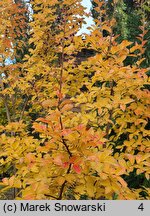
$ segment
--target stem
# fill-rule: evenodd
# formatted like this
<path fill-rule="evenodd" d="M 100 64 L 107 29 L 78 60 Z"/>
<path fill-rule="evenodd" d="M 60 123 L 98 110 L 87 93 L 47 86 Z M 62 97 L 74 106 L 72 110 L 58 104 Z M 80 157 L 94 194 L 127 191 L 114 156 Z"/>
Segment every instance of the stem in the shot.
<path fill-rule="evenodd" d="M 25 110 L 26 107 L 28 102 L 29 97 L 28 96 L 25 100 L 25 101 L 22 111 L 20 115 L 20 117 L 19 121 L 21 121 L 23 117 Z"/>
<path fill-rule="evenodd" d="M 64 36 L 62 42 L 62 52 L 60 65 L 61 67 L 60 76 L 59 89 L 60 95 L 62 92 L 62 86 L 63 82 L 62 80 L 64 68 L 64 59 L 65 61 L 64 54 L 64 48 L 65 44 L 64 46 L 65 31 L 66 19 L 64 21 L 63 30 Z M 70 157 L 72 156 L 72 153 L 70 151 L 68 146 L 65 141 L 64 136 L 62 136 L 62 140 L 63 144 L 65 147 Z M 64 129 L 61 115 L 60 117 L 60 123 L 61 131 Z M 60 107 L 59 107 L 61 103 L 61 100 L 59 96 L 58 109 L 60 112 Z"/>
<path fill-rule="evenodd" d="M 50 197 L 55 199 L 56 201 L 57 199 L 57 197 L 51 195 L 43 194 L 47 197 Z"/>
<path fill-rule="evenodd" d="M 62 136 L 62 140 L 63 144 L 65 147 L 70 157 L 72 156 L 72 153 L 70 151 L 68 146 L 65 141 L 64 136 Z M 61 130 L 63 130 L 63 126 L 62 119 L 60 116 L 60 120 Z"/>
<path fill-rule="evenodd" d="M 109 132 L 111 127 L 111 123 L 109 122 L 108 121 L 106 128 L 106 139 L 110 138 L 109 137 Z M 110 89 L 111 87 L 110 91 L 110 95 L 113 96 L 114 94 L 113 85 L 114 87 L 114 82 L 113 79 L 110 83 Z M 113 119 L 112 118 L 113 110 L 112 108 L 109 112 L 109 120 Z M 104 144 L 104 147 L 106 147 L 106 144 Z"/>
<path fill-rule="evenodd" d="M 15 119 L 16 109 L 15 104 L 16 106 L 16 95 L 12 95 L 12 96 L 11 98 L 13 111 L 12 118 L 15 123 Z"/>
<path fill-rule="evenodd" d="M 62 94 L 62 87 L 63 81 L 62 76 L 63 78 L 64 64 L 64 59 L 65 61 L 64 53 L 64 49 L 65 43 L 64 45 L 65 32 L 66 18 L 64 21 L 63 30 L 64 36 L 62 40 L 62 52 L 60 65 L 61 67 L 60 76 L 59 89 L 59 93 Z M 61 200 L 63 195 L 64 189 L 67 182 L 66 180 L 65 180 L 60 189 L 60 191 L 59 195 L 58 200 Z M 72 156 L 72 153 L 71 153 L 67 144 L 64 138 L 64 136 L 62 136 L 62 140 L 63 144 L 65 147 L 70 157 Z M 62 120 L 62 118 L 60 115 L 60 124 L 61 130 L 62 132 L 64 128 Z M 58 107 L 59 112 L 60 110 L 61 98 L 59 96 Z M 69 167 L 66 174 L 69 174 L 71 170 L 71 164 L 69 164 Z"/>
<path fill-rule="evenodd" d="M 6 111 L 7 119 L 10 124 L 11 120 L 11 119 L 9 110 L 7 101 L 7 97 L 4 95 L 1 97 L 3 98 Z M 1 78 L 0 79 L 0 84 L 3 92 L 4 88 L 4 85 Z"/>
<path fill-rule="evenodd" d="M 62 198 L 63 193 L 65 186 L 67 182 L 66 180 L 65 180 L 60 189 L 60 193 L 58 199 L 56 200 L 61 200 Z M 70 164 L 66 174 L 69 174 L 71 169 L 71 164 Z"/>

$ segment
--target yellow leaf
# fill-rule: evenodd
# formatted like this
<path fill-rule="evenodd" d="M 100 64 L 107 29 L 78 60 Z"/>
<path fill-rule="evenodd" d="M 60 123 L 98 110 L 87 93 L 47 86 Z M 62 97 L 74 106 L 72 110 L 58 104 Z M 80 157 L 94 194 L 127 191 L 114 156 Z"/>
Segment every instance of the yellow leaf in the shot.
<path fill-rule="evenodd" d="M 9 185 L 12 186 L 13 186 L 15 178 L 14 174 L 9 180 Z"/>
<path fill-rule="evenodd" d="M 14 187 L 17 188 L 21 188 L 22 185 L 21 180 L 17 179 L 16 179 L 14 183 Z"/>
<path fill-rule="evenodd" d="M 142 155 L 136 155 L 136 160 L 138 164 L 142 161 Z"/>
<path fill-rule="evenodd" d="M 76 176 L 73 174 L 67 174 L 65 177 L 66 181 L 70 183 L 73 183 L 74 180 L 76 180 Z"/>
<path fill-rule="evenodd" d="M 145 176 L 148 181 L 150 180 L 150 175 L 147 173 L 145 173 Z"/>
<path fill-rule="evenodd" d="M 111 182 L 112 188 L 114 192 L 119 193 L 120 189 L 119 185 L 117 183 L 113 182 Z"/>
<path fill-rule="evenodd" d="M 127 183 L 123 180 L 124 179 L 119 176 L 117 176 L 117 179 L 124 188 L 128 187 L 127 186 Z"/>
<path fill-rule="evenodd" d="M 61 177 L 57 177 L 56 180 L 58 184 L 58 185 L 62 185 L 65 181 L 65 177 L 59 176 Z"/>
<path fill-rule="evenodd" d="M 142 48 L 142 46 L 137 44 L 131 48 L 130 51 L 132 53 L 136 50 L 141 50 Z"/>
<path fill-rule="evenodd" d="M 142 173 L 144 172 L 140 169 L 137 169 L 136 172 L 137 176 L 138 175 Z"/>
<path fill-rule="evenodd" d="M 135 159 L 134 155 L 128 154 L 127 155 L 127 156 L 132 166 L 134 164 L 135 160 Z"/>
<path fill-rule="evenodd" d="M 106 180 L 108 178 L 108 174 L 102 173 L 100 173 L 100 177 L 104 180 Z"/>
<path fill-rule="evenodd" d="M 76 192 L 81 194 L 85 193 L 85 186 L 82 184 L 78 186 L 76 186 L 75 191 Z"/>
<path fill-rule="evenodd" d="M 126 47 L 131 45 L 133 42 L 129 42 L 128 40 L 123 40 L 120 45 L 119 45 L 121 49 L 127 48 Z"/>
<path fill-rule="evenodd" d="M 61 104 L 60 107 L 61 109 L 64 105 L 68 104 L 71 104 L 73 102 L 69 99 L 64 99 Z"/>
<path fill-rule="evenodd" d="M 125 105 L 130 103 L 134 101 L 134 99 L 128 98 L 124 98 L 126 99 L 122 99 L 121 102 L 122 104 L 126 104 Z"/>
<path fill-rule="evenodd" d="M 34 164 L 31 168 L 31 171 L 35 173 L 38 173 L 39 171 L 38 167 L 35 165 Z"/>
<path fill-rule="evenodd" d="M 104 25 L 103 24 L 102 29 L 108 31 L 110 34 L 112 31 L 112 30 L 110 26 Z"/>
<path fill-rule="evenodd" d="M 51 100 L 49 99 L 42 102 L 43 107 L 47 108 L 48 107 L 51 105 Z"/>
<path fill-rule="evenodd" d="M 112 55 L 113 54 L 117 53 L 120 49 L 120 47 L 118 46 L 112 46 L 111 51 Z"/>
<path fill-rule="evenodd" d="M 61 110 L 61 112 L 68 111 L 72 109 L 73 107 L 73 105 L 71 104 L 65 104 Z"/>
<path fill-rule="evenodd" d="M 94 193 L 96 192 L 96 187 L 95 189 L 94 182 L 95 182 L 93 178 L 91 176 L 87 176 L 86 179 L 86 187 L 87 193 L 90 197 L 94 197 Z"/>
<path fill-rule="evenodd" d="M 107 194 L 111 192 L 112 190 L 112 188 L 107 186 L 105 188 L 105 194 Z"/>
<path fill-rule="evenodd" d="M 125 168 L 127 168 L 127 167 L 126 163 L 124 159 L 119 159 L 118 161 L 121 166 Z"/>

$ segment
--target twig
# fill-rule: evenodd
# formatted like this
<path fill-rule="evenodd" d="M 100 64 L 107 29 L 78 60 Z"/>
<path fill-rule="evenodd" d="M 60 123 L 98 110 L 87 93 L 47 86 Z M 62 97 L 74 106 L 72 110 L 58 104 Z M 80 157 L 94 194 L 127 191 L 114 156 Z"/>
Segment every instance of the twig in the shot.
<path fill-rule="evenodd" d="M 58 196 L 57 200 L 61 200 L 62 198 L 63 193 L 65 186 L 67 182 L 66 180 L 65 180 L 61 187 L 59 197 Z M 71 164 L 70 164 L 66 174 L 69 174 L 71 169 Z"/>
<path fill-rule="evenodd" d="M 2 95 L 2 99 L 3 98 L 6 111 L 7 119 L 10 124 L 11 120 L 11 119 L 9 110 L 6 96 L 4 95 Z M 0 84 L 3 92 L 4 88 L 4 85 L 2 80 L 0 77 Z"/>
<path fill-rule="evenodd" d="M 25 110 L 26 107 L 29 99 L 29 95 L 25 100 L 25 101 L 22 111 L 20 115 L 20 117 L 19 121 L 21 121 L 23 117 Z"/>

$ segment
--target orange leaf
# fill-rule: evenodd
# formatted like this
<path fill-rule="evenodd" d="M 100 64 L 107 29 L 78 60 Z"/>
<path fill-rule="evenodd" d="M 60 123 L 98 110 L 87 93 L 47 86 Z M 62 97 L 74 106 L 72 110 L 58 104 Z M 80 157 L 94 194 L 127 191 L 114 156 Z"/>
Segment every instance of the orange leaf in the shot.
<path fill-rule="evenodd" d="M 9 180 L 9 185 L 12 186 L 13 186 L 15 178 L 14 174 Z"/>
<path fill-rule="evenodd" d="M 49 99 L 42 102 L 43 107 L 47 108 L 48 107 L 50 106 L 51 102 L 51 100 Z"/>
<path fill-rule="evenodd" d="M 127 183 L 123 180 L 123 177 L 122 179 L 119 175 L 117 178 L 119 182 L 120 182 L 123 187 L 127 187 Z"/>
<path fill-rule="evenodd" d="M 9 185 L 9 182 L 8 178 L 3 178 L 2 181 L 5 185 Z"/>
<path fill-rule="evenodd" d="M 56 178 L 56 180 L 58 184 L 58 185 L 62 185 L 65 181 L 65 178 L 61 176 L 60 176 Z"/>
<path fill-rule="evenodd" d="M 74 169 L 76 173 L 80 174 L 81 173 L 81 169 L 79 165 L 74 164 L 73 166 L 73 170 Z"/>
<path fill-rule="evenodd" d="M 65 104 L 61 110 L 61 112 L 68 111 L 72 109 L 73 107 L 73 105 L 71 104 Z"/>

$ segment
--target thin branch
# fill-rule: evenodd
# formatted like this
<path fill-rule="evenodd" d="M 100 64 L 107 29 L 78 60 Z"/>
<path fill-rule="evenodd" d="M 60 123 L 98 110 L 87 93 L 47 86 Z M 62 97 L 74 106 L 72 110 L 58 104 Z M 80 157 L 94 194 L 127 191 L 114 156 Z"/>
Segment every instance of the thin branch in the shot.
<path fill-rule="evenodd" d="M 108 121 L 106 128 L 106 136 L 105 136 L 107 140 L 109 137 L 109 132 L 111 127 L 111 123 L 109 122 Z M 114 85 L 114 81 L 112 80 L 110 83 L 110 95 L 113 96 L 114 94 L 114 90 L 113 89 Z M 112 108 L 109 112 L 109 120 L 112 120 L 113 109 Z M 104 144 L 104 147 L 106 147 L 106 144 Z"/>
<path fill-rule="evenodd" d="M 61 200 L 62 198 L 62 194 L 63 196 L 64 189 L 66 185 L 67 181 L 65 180 L 60 189 L 60 193 L 58 198 L 57 199 L 57 200 Z M 70 164 L 66 174 L 69 174 L 71 169 L 71 164 Z"/>
<path fill-rule="evenodd" d="M 3 98 L 6 111 L 7 119 L 10 124 L 11 120 L 11 119 L 9 110 L 6 96 L 4 95 L 2 95 L 2 99 Z M 5 89 L 4 86 L 2 79 L 0 77 L 0 84 L 2 91 Z"/>
<path fill-rule="evenodd" d="M 50 197 L 55 199 L 56 201 L 57 199 L 57 197 L 51 195 L 45 194 L 44 194 L 46 197 Z"/>
<path fill-rule="evenodd" d="M 72 154 L 69 149 L 68 145 L 67 145 L 65 140 L 64 137 L 65 136 L 62 136 L 62 140 L 63 144 L 65 147 L 70 157 L 72 156 Z M 63 126 L 62 119 L 60 116 L 60 120 L 61 130 L 63 130 Z"/>
<path fill-rule="evenodd" d="M 25 100 L 25 101 L 22 111 L 20 115 L 20 117 L 19 121 L 21 121 L 23 117 L 25 110 L 26 107 L 29 99 L 29 95 Z"/>
<path fill-rule="evenodd" d="M 65 44 L 64 46 L 65 31 L 66 20 L 65 18 L 64 23 L 63 29 L 64 35 L 62 42 L 62 48 L 61 63 L 60 61 L 61 67 L 60 75 L 59 90 L 61 94 L 62 92 L 62 86 L 63 82 L 62 77 L 63 79 L 64 64 L 65 57 L 64 56 L 64 48 Z M 62 140 L 63 144 L 65 147 L 70 157 L 72 156 L 72 154 L 69 149 L 68 145 L 67 145 L 63 136 L 62 135 Z M 60 122 L 61 130 L 62 130 L 64 129 L 61 115 L 60 118 Z M 61 100 L 59 96 L 58 109 L 60 112 L 60 107 L 59 107 L 61 103 Z"/>
<path fill-rule="evenodd" d="M 64 42 L 65 34 L 66 22 L 66 18 L 64 21 L 63 30 L 64 36 L 62 42 L 62 48 L 61 63 L 60 61 L 61 67 L 60 76 L 59 89 L 61 95 L 62 92 L 63 76 L 64 66 L 65 57 L 64 56 L 64 49 L 65 45 Z M 67 181 L 65 180 L 60 189 L 60 191 L 59 195 L 58 200 L 61 200 L 63 195 L 64 189 L 66 185 Z M 72 156 L 72 153 L 71 153 L 67 144 L 64 138 L 64 136 L 62 136 L 62 140 L 63 144 L 65 147 L 70 157 Z M 64 128 L 63 125 L 62 118 L 60 115 L 60 125 L 62 132 Z M 60 110 L 61 98 L 59 96 L 58 107 L 59 112 Z M 71 169 L 71 164 L 70 164 L 66 174 L 69 174 Z"/>

